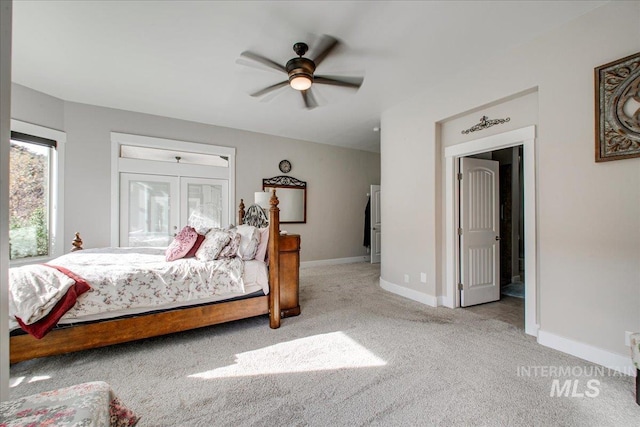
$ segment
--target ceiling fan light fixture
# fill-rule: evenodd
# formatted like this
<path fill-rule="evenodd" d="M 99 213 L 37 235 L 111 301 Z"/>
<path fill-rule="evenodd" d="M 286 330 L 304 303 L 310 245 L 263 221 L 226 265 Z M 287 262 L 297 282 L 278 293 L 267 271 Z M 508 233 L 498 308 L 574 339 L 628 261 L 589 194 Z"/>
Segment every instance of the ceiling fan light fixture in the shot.
<path fill-rule="evenodd" d="M 286 65 L 286 69 L 288 76 L 290 86 L 294 89 L 300 91 L 306 90 L 310 88 L 313 82 L 313 75 L 315 71 L 315 64 L 307 58 L 300 57 L 298 58 L 294 58 L 288 61 Z"/>
<path fill-rule="evenodd" d="M 291 77 L 289 81 L 290 86 L 294 89 L 300 91 L 306 90 L 310 88 L 312 84 L 312 80 L 309 76 L 302 74 L 296 75 Z"/>

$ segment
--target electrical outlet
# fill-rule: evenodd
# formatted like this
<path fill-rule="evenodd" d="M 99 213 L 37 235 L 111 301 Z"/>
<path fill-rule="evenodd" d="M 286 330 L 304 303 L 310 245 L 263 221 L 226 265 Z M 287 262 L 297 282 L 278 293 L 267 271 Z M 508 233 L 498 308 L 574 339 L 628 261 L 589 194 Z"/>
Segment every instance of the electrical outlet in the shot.
<path fill-rule="evenodd" d="M 625 345 L 628 347 L 632 346 L 631 345 L 630 340 L 630 336 L 634 333 L 630 331 L 625 331 Z"/>
<path fill-rule="evenodd" d="M 404 274 L 404 283 L 409 283 L 409 276 L 408 274 Z"/>
<path fill-rule="evenodd" d="M 427 283 L 427 277 L 426 273 L 421 273 L 420 275 L 420 279 L 422 283 Z"/>

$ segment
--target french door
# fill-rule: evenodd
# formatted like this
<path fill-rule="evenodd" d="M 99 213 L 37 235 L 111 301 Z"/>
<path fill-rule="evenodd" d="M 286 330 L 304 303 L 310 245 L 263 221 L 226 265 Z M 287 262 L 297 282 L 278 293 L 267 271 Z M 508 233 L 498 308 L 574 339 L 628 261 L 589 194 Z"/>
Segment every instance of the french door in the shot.
<path fill-rule="evenodd" d="M 194 215 L 198 215 L 205 218 L 215 227 L 222 227 L 230 224 L 229 215 L 229 198 L 228 181 L 219 179 L 180 177 L 180 192 L 181 196 L 180 211 L 180 222 L 182 226 L 186 225 L 190 217 Z"/>
<path fill-rule="evenodd" d="M 229 185 L 227 180 L 130 173 L 120 173 L 120 246 L 134 247 L 147 246 L 166 246 L 170 244 L 174 236 L 187 223 L 189 216 L 197 214 L 207 218 L 213 226 L 222 226 L 228 224 Z"/>

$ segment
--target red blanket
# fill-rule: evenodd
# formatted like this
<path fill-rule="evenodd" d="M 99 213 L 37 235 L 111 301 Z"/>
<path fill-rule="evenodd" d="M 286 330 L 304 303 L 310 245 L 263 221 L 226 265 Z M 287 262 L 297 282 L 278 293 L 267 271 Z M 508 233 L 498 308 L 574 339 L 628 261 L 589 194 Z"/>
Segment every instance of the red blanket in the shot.
<path fill-rule="evenodd" d="M 15 318 L 23 330 L 38 339 L 43 337 L 54 328 L 59 320 L 67 311 L 73 307 L 78 297 L 89 290 L 90 286 L 83 278 L 63 267 L 47 264 L 43 264 L 55 269 L 75 280 L 75 284 L 71 286 L 65 295 L 53 308 L 46 316 L 34 323 L 27 325 L 19 318 Z"/>

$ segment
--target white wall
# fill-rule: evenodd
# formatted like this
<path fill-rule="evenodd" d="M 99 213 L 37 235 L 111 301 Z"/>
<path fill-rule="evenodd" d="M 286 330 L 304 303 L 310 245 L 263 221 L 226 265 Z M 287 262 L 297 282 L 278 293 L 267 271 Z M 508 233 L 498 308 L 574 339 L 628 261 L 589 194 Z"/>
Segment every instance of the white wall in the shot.
<path fill-rule="evenodd" d="M 110 242 L 110 132 L 118 132 L 226 146 L 236 147 L 236 199 L 253 202 L 253 192 L 262 190 L 262 179 L 279 175 L 278 162 L 287 158 L 292 164 L 290 175 L 307 182 L 307 224 L 283 224 L 280 228 L 301 235 L 301 259 L 305 261 L 366 256 L 366 250 L 362 245 L 366 196 L 370 184 L 380 183 L 380 154 L 296 140 L 150 115 L 63 101 L 14 83 L 15 91 L 12 102 L 12 115 L 15 119 L 63 130 L 67 135 L 65 166 L 65 219 L 64 236 L 68 236 L 69 246 L 75 231 L 80 231 L 86 247 L 108 246 Z"/>
<path fill-rule="evenodd" d="M 58 98 L 44 94 L 18 84 L 12 84 L 12 118 L 17 119 L 16 115 L 22 117 L 22 121 L 57 130 L 64 131 L 64 101 Z"/>
<path fill-rule="evenodd" d="M 8 399 L 9 380 L 10 376 L 9 365 L 8 304 L 8 276 L 7 272 L 9 257 L 8 233 L 9 229 L 9 161 L 10 127 L 11 87 L 11 57 L 12 1 L 2 1 L 0 5 L 0 402 Z"/>
<path fill-rule="evenodd" d="M 381 279 L 432 296 L 440 295 L 441 287 L 438 261 L 444 259 L 442 239 L 443 215 L 441 130 L 438 123 L 474 111 L 480 117 L 484 112 L 477 106 L 494 105 L 496 101 L 538 88 L 537 167 L 538 279 L 541 333 L 572 343 L 584 344 L 583 348 L 615 356 L 618 361 L 628 360 L 628 348 L 624 346 L 624 331 L 640 330 L 640 177 L 640 158 L 595 164 L 594 156 L 594 67 L 640 51 L 640 2 L 612 2 L 491 62 L 469 67 L 430 90 L 385 112 L 382 117 L 382 181 L 385 197 L 382 213 L 384 227 Z M 427 285 L 419 283 L 419 272 L 427 272 Z M 407 285 L 401 284 L 404 273 L 410 274 L 411 282 Z M 415 212 L 409 222 L 407 212 Z M 477 131 L 475 137 L 488 135 Z"/>
<path fill-rule="evenodd" d="M 495 104 L 481 107 L 475 111 L 462 114 L 457 117 L 449 118 L 440 122 L 440 141 L 443 148 L 485 137 L 538 124 L 538 96 L 537 87 L 525 92 L 509 98 L 498 100 Z M 470 132 L 464 135 L 461 130 L 467 130 L 479 122 L 484 114 L 490 119 L 504 119 L 509 118 L 508 122 L 492 126 L 482 131 Z"/>

